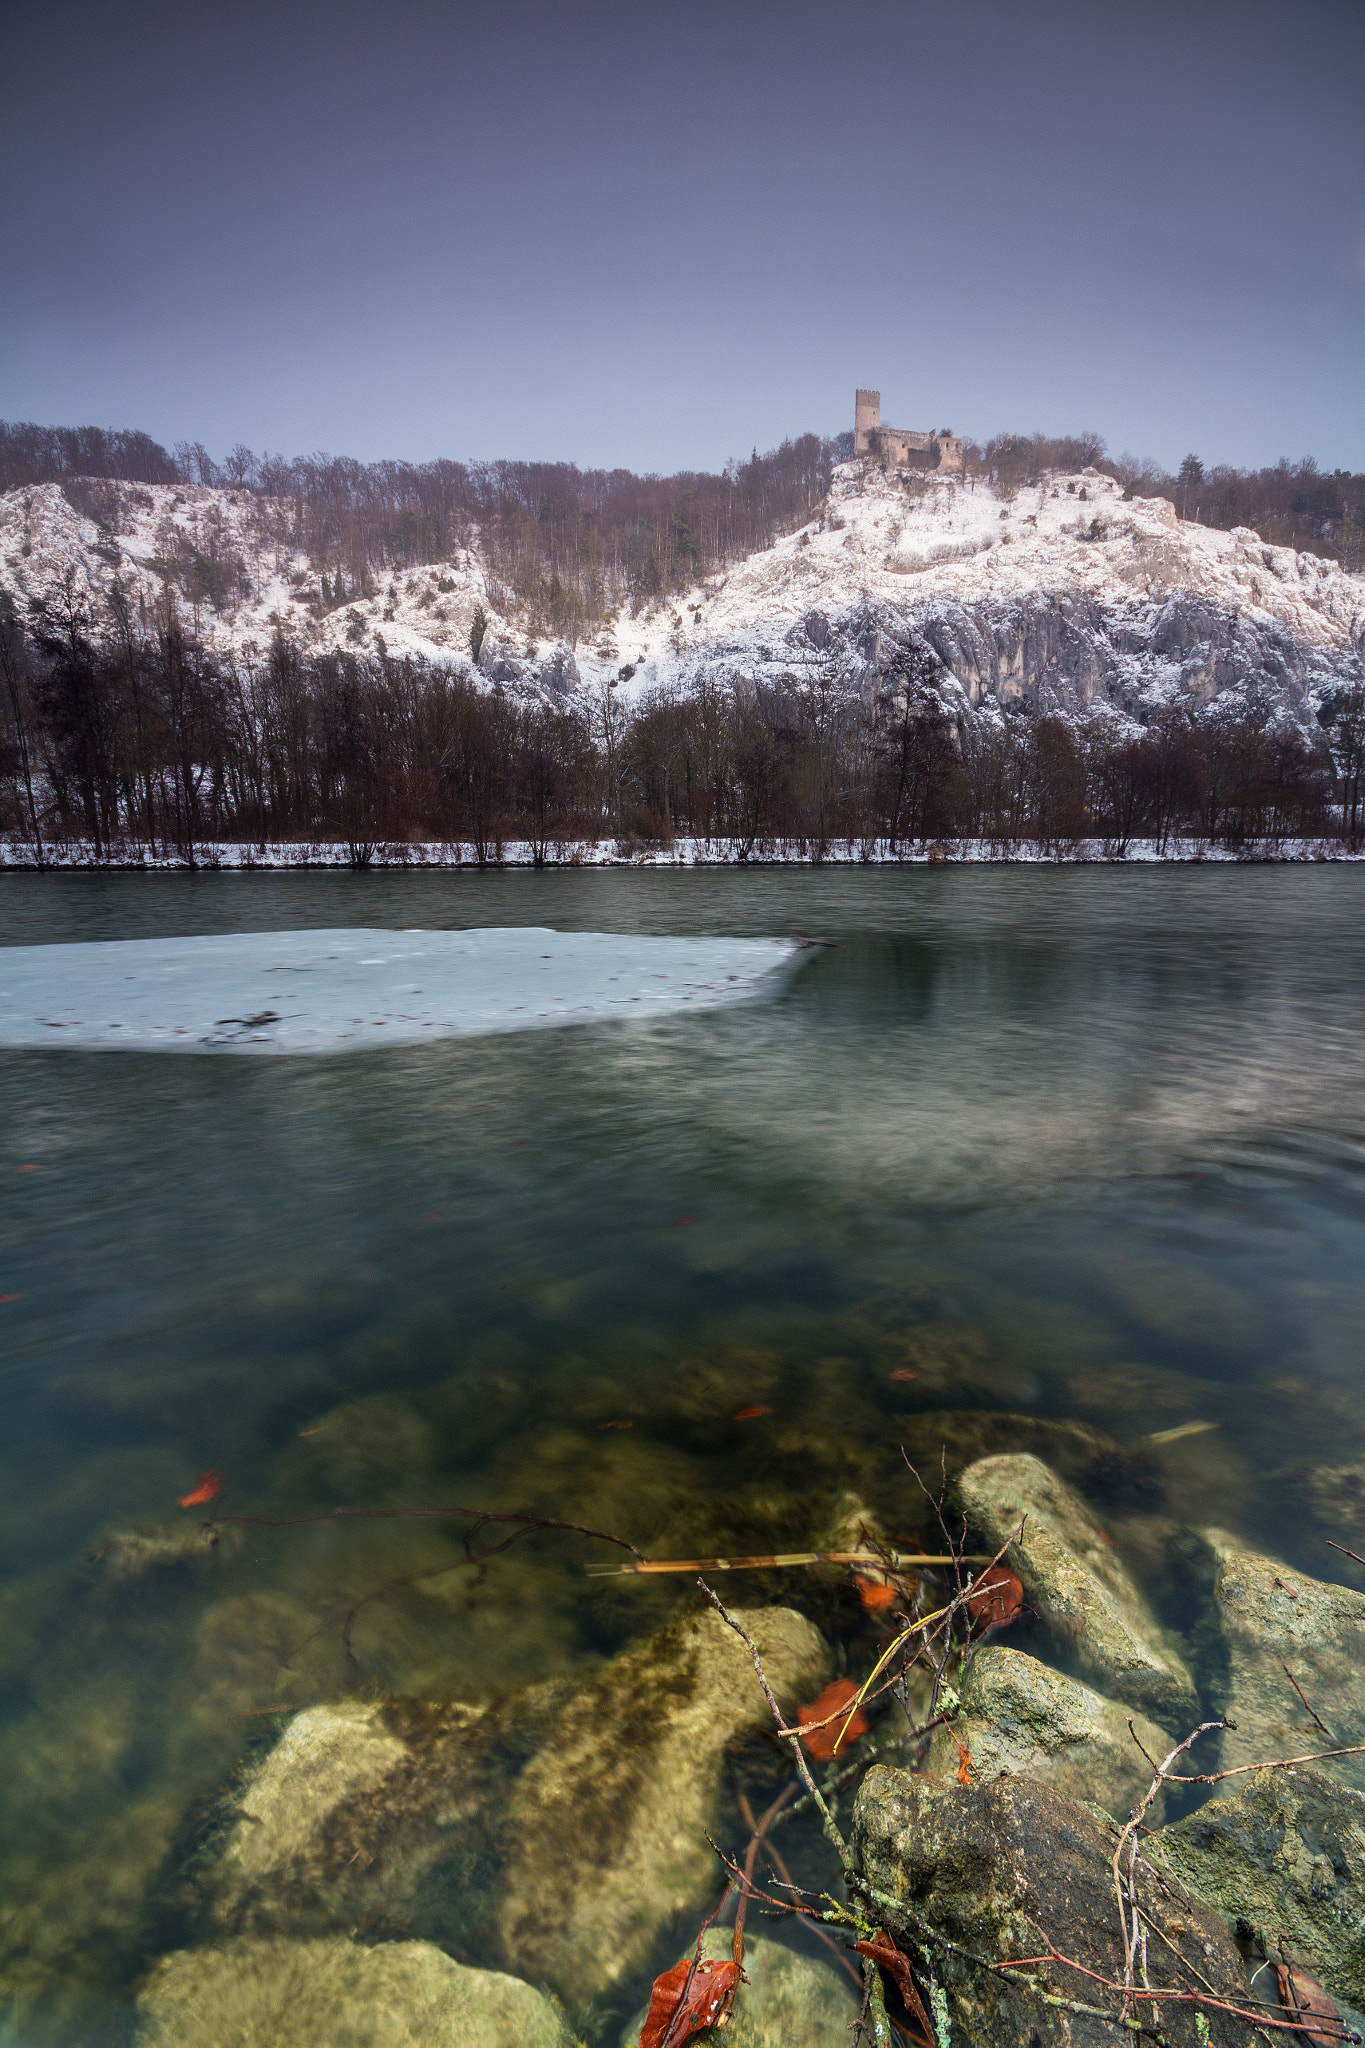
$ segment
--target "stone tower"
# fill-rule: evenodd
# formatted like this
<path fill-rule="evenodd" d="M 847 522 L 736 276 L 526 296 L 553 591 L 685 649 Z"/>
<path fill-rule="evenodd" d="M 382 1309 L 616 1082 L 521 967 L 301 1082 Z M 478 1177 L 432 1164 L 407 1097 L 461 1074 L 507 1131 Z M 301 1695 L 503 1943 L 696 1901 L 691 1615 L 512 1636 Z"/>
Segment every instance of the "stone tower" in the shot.
<path fill-rule="evenodd" d="M 855 394 L 854 456 L 866 454 L 871 450 L 871 438 L 880 428 L 880 395 L 879 391 L 858 388 Z"/>

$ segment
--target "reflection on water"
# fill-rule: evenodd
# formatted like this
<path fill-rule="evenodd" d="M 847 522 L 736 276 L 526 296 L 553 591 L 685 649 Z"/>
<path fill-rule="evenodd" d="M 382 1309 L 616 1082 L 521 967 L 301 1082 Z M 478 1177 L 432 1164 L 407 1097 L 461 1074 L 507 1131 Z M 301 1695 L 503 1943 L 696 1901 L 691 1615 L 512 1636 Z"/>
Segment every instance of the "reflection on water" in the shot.
<path fill-rule="evenodd" d="M 128 1988 L 151 1955 L 184 1939 L 184 1879 L 235 1769 L 281 1725 L 263 1710 L 369 1692 L 482 1701 L 505 1687 L 590 1666 L 692 1598 L 686 1587 L 586 1579 L 582 1541 L 538 1538 L 476 1576 L 444 1523 L 232 1525 L 214 1545 L 173 1503 L 209 1468 L 223 1474 L 226 1510 L 277 1518 L 359 1507 L 503 1504 L 611 1529 L 659 1555 L 802 1546 L 850 1486 L 903 1534 L 915 1522 L 898 1444 L 926 1450 L 995 1411 L 1088 1423 L 1132 1450 L 1108 1523 L 1174 1624 L 1185 1593 L 1151 1566 L 1153 1519 L 1231 1524 L 1317 1575 L 1333 1577 L 1315 1470 L 1365 1456 L 1361 879 L 1352 870 L 1161 872 L 1016 871 L 5 878 L 0 933 L 6 943 L 332 924 L 549 924 L 578 929 L 821 934 L 834 939 L 773 1002 L 727 1014 L 294 1063 L 168 1061 L 145 1055 L 9 1054 L 0 1064 L 0 1385 L 0 1736 L 0 1984 L 26 2014 L 14 2039 L 125 2039 Z M 1141 1440 L 1195 1419 L 1218 1427 L 1155 1447 Z M 802 1598 L 789 1579 L 754 1582 L 751 1598 Z"/>

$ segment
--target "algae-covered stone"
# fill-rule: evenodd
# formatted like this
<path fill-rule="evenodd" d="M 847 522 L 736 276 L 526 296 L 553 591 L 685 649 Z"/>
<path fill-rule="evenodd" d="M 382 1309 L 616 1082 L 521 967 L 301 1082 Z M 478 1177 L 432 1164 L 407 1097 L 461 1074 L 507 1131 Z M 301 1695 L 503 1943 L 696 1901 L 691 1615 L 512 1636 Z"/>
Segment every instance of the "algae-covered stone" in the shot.
<path fill-rule="evenodd" d="M 242 1937 L 217 1947 L 183 1950 L 162 1958 L 139 1995 L 137 2048 L 400 2048 L 572 2048 L 572 2039 L 555 2007 L 529 1984 L 499 1973 L 464 1967 L 428 1943 L 408 1942 L 361 1947 L 341 1937 L 318 1940 Z"/>
<path fill-rule="evenodd" d="M 969 1751 L 973 1769 L 983 1784 L 1003 1775 L 1033 1777 L 1076 1799 L 1092 1800 L 1123 1819 L 1146 1790 L 1154 1774 L 1128 1731 L 1129 1710 L 1023 1653 L 1006 1647 L 986 1646 L 974 1653 L 961 1685 L 962 1714 L 954 1720 L 951 1734 L 941 1727 L 934 1736 L 925 1768 L 932 1778 L 955 1778 L 960 1762 L 959 1742 Z M 1136 1737 L 1158 1760 L 1171 1748 L 1169 1737 L 1144 1716 L 1134 1714 Z"/>
<path fill-rule="evenodd" d="M 697 1911 L 714 1879 L 715 1859 L 706 1838 L 719 1822 L 723 1753 L 737 1738 L 770 1725 L 769 1711 L 744 1642 L 712 1612 L 677 1621 L 620 1657 L 567 1704 L 514 1787 L 508 1817 L 508 1862 L 498 1923 L 511 1966 L 553 1987 L 577 2008 L 642 1964 L 665 1924 Z M 759 1649 L 769 1681 L 787 1710 L 817 1692 L 829 1673 L 828 1651 L 814 1626 L 789 1608 L 771 1608 L 739 1615 Z"/>
<path fill-rule="evenodd" d="M 237 1822 L 209 1879 L 214 1923 L 233 1932 L 315 1934 L 376 1927 L 390 1934 L 416 1933 L 454 1948 L 482 1944 L 490 1934 L 488 1890 L 498 1870 L 497 1826 L 506 1798 L 509 1765 L 502 1751 L 515 1735 L 531 1743 L 561 1695 L 537 1688 L 508 1702 L 496 1716 L 459 1703 L 350 1703 L 314 1708 L 297 1714 L 242 1795 Z"/>
<path fill-rule="evenodd" d="M 849 1975 L 814 1957 L 798 1954 L 774 1941 L 746 1934 L 743 1965 L 748 1981 L 739 1988 L 730 2020 L 721 2037 L 727 2048 L 832 2048 L 846 2038 L 858 2008 L 859 1995 Z M 732 1952 L 732 1935 L 729 1929 L 711 1929 L 702 1937 L 703 1960 L 728 1960 Z M 625 2031 L 620 2048 L 636 2048 L 647 2013 L 647 2005 Z"/>
<path fill-rule="evenodd" d="M 970 1521 L 993 1550 L 1013 1538 L 1007 1559 L 1019 1572 L 1027 1597 L 1083 1674 L 1112 1698 L 1144 1707 L 1164 1721 L 1185 1721 L 1195 1715 L 1198 1703 L 1193 1683 L 1178 1652 L 1169 1644 L 1117 1554 L 1096 1529 L 1094 1515 L 1079 1495 L 1033 1455 L 987 1457 L 965 1470 L 958 1485 Z"/>
<path fill-rule="evenodd" d="M 1306 1576 L 1218 1529 L 1203 1532 L 1217 1560 L 1213 1594 L 1228 1661 L 1226 1684 L 1218 1703 L 1238 1725 L 1223 1736 L 1223 1762 L 1227 1768 L 1365 1743 L 1365 1594 Z M 1320 1769 L 1365 1790 L 1365 1756 L 1324 1760 Z M 1310 1719 L 1286 1675 L 1286 1666 L 1335 1739 L 1329 1741 Z"/>
<path fill-rule="evenodd" d="M 1145 1845 L 1148 1859 L 1177 1875 L 1190 1890 L 1230 1918 L 1247 1922 L 1273 1957 L 1282 1939 L 1305 1958 L 1331 1992 L 1365 2009 L 1365 1795 L 1326 1778 L 1318 1768 L 1291 1771 L 1259 1770 L 1229 1796 L 1214 1799 L 1186 1819 L 1164 1829 Z"/>
<path fill-rule="evenodd" d="M 867 1910 L 931 1970 L 947 2003 L 952 2041 L 978 2048 L 1113 2048 L 1117 2030 L 1111 2020 L 1049 2004 L 1029 1987 L 1026 1972 L 995 1972 L 979 1966 L 1039 1955 L 1043 1940 L 1108 1982 L 1123 1970 L 1123 1950 L 1111 1870 L 1117 1830 L 1098 1812 L 1028 1778 L 1001 1778 L 986 1786 L 935 1785 L 914 1774 L 874 1765 L 860 1788 L 854 1811 L 853 1854 Z M 1173 1949 L 1217 1997 L 1228 2000 L 1245 1995 L 1245 1978 L 1238 1949 L 1220 1918 L 1174 1881 L 1152 1879 L 1141 1894 L 1149 1925 L 1160 1932 L 1163 1978 L 1174 1968 Z M 1200 2021 L 1190 2007 L 1162 2006 L 1162 2039 L 1172 2048 L 1195 2048 L 1200 2041 L 1222 2048 L 1245 2048 L 1247 2027 L 1212 2007 Z"/>

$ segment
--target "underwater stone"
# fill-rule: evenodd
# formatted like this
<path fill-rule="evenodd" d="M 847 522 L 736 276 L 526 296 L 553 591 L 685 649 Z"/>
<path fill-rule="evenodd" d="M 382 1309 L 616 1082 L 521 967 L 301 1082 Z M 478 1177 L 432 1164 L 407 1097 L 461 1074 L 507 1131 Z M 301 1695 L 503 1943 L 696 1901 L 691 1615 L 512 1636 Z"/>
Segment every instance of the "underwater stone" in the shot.
<path fill-rule="evenodd" d="M 455 1703 L 432 1705 L 402 1700 L 375 1704 L 346 1703 L 309 1709 L 294 1718 L 240 1799 L 238 1821 L 209 1880 L 214 1921 L 226 1930 L 314 1935 L 353 1930 L 424 1936 L 454 1947 L 482 1933 L 492 1817 L 505 1795 L 505 1775 L 495 1754 L 499 1728 L 478 1708 Z M 533 1720 L 534 1694 L 511 1705 L 505 1721 Z"/>
<path fill-rule="evenodd" d="M 730 2021 L 720 2036 L 727 2048 L 830 2048 L 849 2032 L 860 2001 L 851 1978 L 829 1964 L 795 1952 L 771 1940 L 745 1934 L 743 1966 L 749 1981 L 740 1985 Z M 712 1927 L 702 1938 L 702 1960 L 728 1961 L 732 1954 L 732 1931 Z M 622 2037 L 621 2048 L 636 2048 L 647 2013 L 647 2006 L 633 2020 Z"/>
<path fill-rule="evenodd" d="M 1219 1529 L 1202 1532 L 1217 1560 L 1213 1596 L 1228 1660 L 1227 1679 L 1214 1690 L 1220 1706 L 1238 1725 L 1222 1737 L 1224 1766 L 1228 1768 L 1365 1743 L 1365 1594 L 1308 1577 Z M 1365 1756 L 1324 1760 L 1317 1768 L 1365 1791 Z M 1330 1740 L 1311 1721 L 1286 1675 L 1285 1665 L 1335 1738 Z"/>
<path fill-rule="evenodd" d="M 738 1738 L 772 1724 L 746 1645 L 712 1612 L 676 1621 L 624 1653 L 569 1701 L 514 1787 L 508 1818 L 508 1864 L 499 1918 L 505 1952 L 513 1967 L 551 1986 L 577 2009 L 642 1965 L 671 1921 L 701 1912 L 716 1870 L 707 1836 L 719 1822 L 724 1751 Z M 787 1711 L 817 1693 L 829 1674 L 829 1652 L 812 1623 L 788 1608 L 736 1614 L 759 1648 L 769 1682 Z"/>
<path fill-rule="evenodd" d="M 1198 1713 L 1194 1685 L 1178 1653 L 1171 1648 L 1123 1564 L 1095 1527 L 1094 1515 L 1083 1500 L 1035 1456 L 1000 1455 L 977 1462 L 960 1476 L 960 1493 L 970 1521 L 993 1550 L 1014 1537 L 1007 1559 L 1019 1572 L 1028 1599 L 1083 1673 L 1109 1697 L 1144 1707 L 1164 1721 L 1186 1721 Z"/>
<path fill-rule="evenodd" d="M 1365 2008 L 1365 1794 L 1344 1787 L 1311 1768 L 1290 1772 L 1266 1769 L 1255 1774 L 1229 1797 L 1217 1798 L 1148 1841 L 1146 1853 L 1231 1921 L 1245 1920 L 1272 1958 L 1283 1939 L 1296 1959 L 1304 1959 L 1333 1994 Z"/>
<path fill-rule="evenodd" d="M 218 1947 L 184 1950 L 165 1957 L 155 1966 L 138 1999 L 137 2048 L 261 2048 L 262 2043 L 287 2043 L 289 2048 L 427 2048 L 573 2048 L 572 2037 L 550 2001 L 528 1984 L 497 1972 L 466 1968 L 426 1942 L 398 1942 L 363 1948 L 342 1937 L 320 1940 L 242 1937 Z"/>
<path fill-rule="evenodd" d="M 1001 1962 L 1040 1954 L 1041 1936 L 1083 1966 L 1111 1980 L 1124 1964 L 1111 1864 L 1115 1843 L 1114 1825 L 1097 1810 L 1027 1778 L 1001 1778 L 986 1786 L 932 1785 L 914 1773 L 873 1765 L 854 1803 L 854 1866 L 878 1895 L 865 1909 L 913 1952 L 929 1955 L 951 2015 L 951 2040 L 974 2048 L 1113 2048 L 1116 2029 L 1110 2020 L 1060 2010 L 1030 1991 L 1022 1973 L 985 1971 L 972 1957 Z M 1207 1907 L 1154 1884 L 1143 1905 L 1163 1936 L 1223 1999 L 1246 1995 L 1240 1954 L 1220 1918 Z M 1162 2038 L 1172 2048 L 1195 2048 L 1199 2040 L 1223 2048 L 1245 2048 L 1247 2026 L 1213 2010 L 1201 2037 L 1191 2008 L 1163 2006 Z M 928 1928 L 958 1945 L 957 1952 L 926 1941 Z M 1169 1950 L 1162 1945 L 1163 1970 L 1171 1968 Z"/>
<path fill-rule="evenodd" d="M 988 1645 L 975 1651 L 961 1685 L 962 1714 L 933 1737 L 925 1769 L 930 1778 L 955 1779 L 960 1763 L 959 1742 L 967 1749 L 980 1783 L 1005 1775 L 1036 1779 L 1073 1798 L 1091 1800 L 1123 1819 L 1149 1787 L 1153 1774 L 1128 1731 L 1129 1710 L 1020 1651 Z M 1159 1760 L 1170 1748 L 1169 1736 L 1143 1715 L 1132 1715 L 1138 1740 Z"/>

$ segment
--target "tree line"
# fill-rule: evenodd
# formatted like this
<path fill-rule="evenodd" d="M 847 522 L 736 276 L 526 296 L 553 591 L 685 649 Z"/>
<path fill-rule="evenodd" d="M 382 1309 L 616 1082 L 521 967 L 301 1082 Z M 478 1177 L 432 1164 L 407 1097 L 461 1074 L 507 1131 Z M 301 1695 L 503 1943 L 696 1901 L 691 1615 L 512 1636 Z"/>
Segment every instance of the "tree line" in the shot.
<path fill-rule="evenodd" d="M 467 667 L 337 653 L 309 656 L 281 635 L 266 653 L 214 654 L 192 634 L 170 596 L 144 627 L 116 584 L 102 633 L 75 593 L 28 621 L 0 598 L 0 837 L 23 844 L 37 862 L 76 842 L 100 857 L 174 853 L 193 861 L 218 842 L 342 844 L 361 866 L 382 846 L 429 841 L 461 844 L 479 862 L 496 862 L 508 841 L 528 842 L 536 862 L 608 836 L 634 848 L 666 848 L 682 835 L 727 845 L 742 860 L 789 850 L 816 859 L 835 850 L 906 852 L 961 838 L 1061 852 L 1091 839 L 1118 856 L 1142 838 L 1165 850 L 1179 837 L 1244 848 L 1289 837 L 1336 837 L 1358 846 L 1365 831 L 1365 687 L 1345 686 L 1324 703 L 1314 732 L 1239 711 L 1169 709 L 1138 734 L 1106 710 L 1068 717 L 986 709 L 963 713 L 931 648 L 914 640 L 878 672 L 843 654 L 753 672 L 702 665 L 687 683 L 625 705 L 614 685 L 559 700 L 478 683 Z"/>

